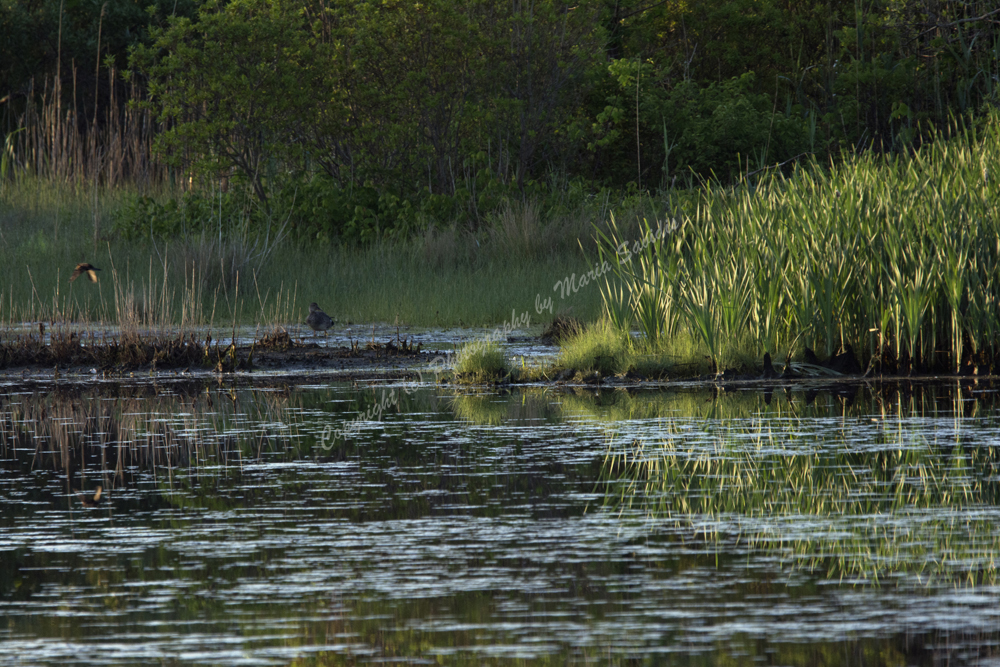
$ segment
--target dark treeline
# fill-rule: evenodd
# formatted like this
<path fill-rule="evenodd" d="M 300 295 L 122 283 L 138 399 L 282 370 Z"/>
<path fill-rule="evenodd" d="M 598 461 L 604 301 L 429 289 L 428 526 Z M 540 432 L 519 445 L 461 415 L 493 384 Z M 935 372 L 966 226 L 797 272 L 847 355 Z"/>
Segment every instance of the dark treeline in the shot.
<path fill-rule="evenodd" d="M 251 194 L 257 210 L 278 211 L 308 238 L 364 238 L 388 231 L 406 233 L 433 220 L 463 218 L 474 221 L 506 197 L 592 191 L 604 187 L 642 192 L 689 185 L 702 177 L 730 181 L 742 174 L 815 156 L 822 161 L 850 150 L 901 151 L 918 144 L 932 129 L 996 101 L 1000 74 L 1000 11 L 993 2 L 946 0 L 828 0 L 820 3 L 771 0 L 596 0 L 592 1 L 430 0 L 423 2 L 335 0 L 158 0 L 145 9 L 130 0 L 35 0 L 0 4 L 0 96 L 6 134 L 28 124 L 29 110 L 53 90 L 81 133 L 92 132 L 131 101 L 145 106 L 159 158 L 189 183 L 214 184 Z M 166 234 L 175 222 L 169 211 L 198 205 L 191 197 L 169 210 L 151 200 L 136 200 L 131 214 L 160 220 Z"/>
<path fill-rule="evenodd" d="M 102 105 L 108 103 L 111 97 L 106 76 L 102 71 L 114 66 L 120 71 L 127 67 L 129 48 L 150 41 L 150 29 L 166 23 L 166 18 L 171 12 L 194 17 L 199 4 L 193 0 L 148 0 L 142 3 L 131 0 L 11 0 L 0 3 L 0 97 L 6 104 L 0 111 L 4 120 L 3 132 L 10 132 L 32 91 L 40 96 L 56 77 L 62 78 L 66 105 L 71 106 L 75 103 L 87 113 L 80 116 L 83 121 L 93 114 L 95 94 L 100 96 Z"/>

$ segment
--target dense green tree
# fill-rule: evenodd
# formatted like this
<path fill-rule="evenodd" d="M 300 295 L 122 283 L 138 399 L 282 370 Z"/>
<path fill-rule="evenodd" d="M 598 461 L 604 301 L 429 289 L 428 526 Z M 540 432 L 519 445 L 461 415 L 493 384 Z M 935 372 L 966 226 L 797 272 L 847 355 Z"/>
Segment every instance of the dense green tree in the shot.
<path fill-rule="evenodd" d="M 158 148 L 175 164 L 192 167 L 202 175 L 224 176 L 234 171 L 248 180 L 260 201 L 268 200 L 267 187 L 279 169 L 308 150 L 295 139 L 302 134 L 301 125 L 308 124 L 315 108 L 314 54 L 302 13 L 288 5 L 260 0 L 238 0 L 234 2 L 217 1 L 204 4 L 196 20 L 180 17 L 171 18 L 167 28 L 154 31 L 155 44 L 136 48 L 133 63 L 149 72 L 149 93 L 164 127 L 157 140 Z"/>
<path fill-rule="evenodd" d="M 601 53 L 593 19 L 585 7 L 547 1 L 523 5 L 487 0 L 462 3 L 440 0 L 419 3 L 392 1 L 309 4 L 267 0 L 240 0 L 203 4 L 196 19 L 177 17 L 163 30 L 154 30 L 155 44 L 135 49 L 135 67 L 148 75 L 151 99 L 166 126 L 159 145 L 174 159 L 213 174 L 234 168 L 253 181 L 262 198 L 268 173 L 263 159 L 277 160 L 283 170 L 298 174 L 317 164 L 343 187 L 374 181 L 407 189 L 454 190 L 470 155 L 486 155 L 485 166 L 523 181 L 539 175 L 572 148 L 574 137 L 565 131 L 577 112 L 580 81 L 585 70 Z"/>
<path fill-rule="evenodd" d="M 500 177 L 513 177 L 520 183 L 543 172 L 572 150 L 572 137 L 565 133 L 579 107 L 580 82 L 587 66 L 602 55 L 592 8 L 558 2 L 512 3 L 483 0 L 457 3 L 447 0 L 422 2 L 331 2 L 324 14 L 332 48 L 325 50 L 325 92 L 339 111 L 317 127 L 312 143 L 325 148 L 320 158 L 329 173 L 342 183 L 370 179 L 425 184 L 430 191 L 453 191 L 468 169 L 487 168 Z"/>

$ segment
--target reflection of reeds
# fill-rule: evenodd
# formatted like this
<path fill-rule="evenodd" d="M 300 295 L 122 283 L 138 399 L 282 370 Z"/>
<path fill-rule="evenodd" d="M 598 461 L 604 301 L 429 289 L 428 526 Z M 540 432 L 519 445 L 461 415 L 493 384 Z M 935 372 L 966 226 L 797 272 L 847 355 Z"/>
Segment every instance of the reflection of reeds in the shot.
<path fill-rule="evenodd" d="M 513 396 L 513 400 L 493 393 L 481 394 L 455 394 L 450 402 L 456 418 L 473 424 L 497 426 L 503 424 L 538 424 L 553 419 L 558 409 L 552 404 L 552 397 L 540 390 L 524 390 Z"/>
<path fill-rule="evenodd" d="M 650 518 L 716 543 L 736 539 L 753 549 L 773 552 L 801 567 L 829 569 L 832 576 L 860 576 L 877 581 L 903 572 L 955 582 L 994 583 L 999 579 L 996 560 L 1000 553 L 1000 517 L 992 510 L 1000 501 L 996 470 L 1000 463 L 1000 452 L 992 445 L 975 441 L 975 434 L 955 433 L 945 442 L 935 442 L 913 420 L 939 408 L 911 399 L 884 402 L 885 418 L 877 421 L 846 416 L 837 428 L 806 429 L 800 420 L 757 418 L 710 420 L 692 432 L 690 419 L 664 418 L 659 441 L 613 445 L 604 462 L 608 505 L 640 510 Z M 952 409 L 967 411 L 960 394 L 953 396 Z M 946 416 L 948 396 L 939 414 Z"/>
<path fill-rule="evenodd" d="M 734 392 L 706 392 L 703 388 L 669 391 L 626 391 L 602 392 L 598 398 L 588 391 L 560 396 L 561 412 L 566 417 L 606 424 L 613 433 L 619 423 L 634 420 L 653 420 L 683 415 L 694 420 L 751 420 L 763 416 L 780 419 L 798 419 L 859 416 L 877 408 L 883 398 L 861 392 L 858 387 L 833 387 L 834 393 L 829 388 L 771 392 L 744 391 Z"/>
<path fill-rule="evenodd" d="M 453 398 L 453 408 L 457 418 L 473 424 L 497 426 L 503 423 L 507 416 L 507 407 L 505 403 L 492 400 L 490 395 L 480 396 L 460 394 Z"/>
<path fill-rule="evenodd" d="M 258 459 L 264 452 L 284 451 L 294 427 L 283 427 L 289 405 L 287 394 L 270 391 L 262 393 L 206 390 L 206 384 L 193 382 L 186 385 L 172 385 L 174 393 L 160 394 L 155 386 L 120 388 L 116 395 L 85 394 L 69 391 L 64 394 L 34 394 L 0 402 L 0 440 L 6 453 L 10 452 L 32 469 L 52 469 L 70 474 L 84 470 L 121 480 L 126 472 L 209 465 L 240 465 L 243 461 Z"/>

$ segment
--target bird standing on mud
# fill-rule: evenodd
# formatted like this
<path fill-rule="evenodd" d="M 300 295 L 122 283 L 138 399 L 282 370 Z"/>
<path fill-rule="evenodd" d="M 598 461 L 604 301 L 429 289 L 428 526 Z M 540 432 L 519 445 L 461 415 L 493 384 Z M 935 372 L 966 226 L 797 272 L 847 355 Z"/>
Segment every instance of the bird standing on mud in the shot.
<path fill-rule="evenodd" d="M 72 282 L 82 275 L 86 274 L 86 275 L 90 281 L 95 283 L 99 280 L 95 272 L 102 269 L 95 267 L 88 263 L 78 263 L 68 282 Z"/>
<path fill-rule="evenodd" d="M 306 322 L 310 328 L 314 331 L 314 336 L 316 331 L 323 331 L 325 336 L 327 331 L 333 323 L 331 318 L 324 312 L 320 308 L 317 303 L 313 302 L 309 307 L 310 314 L 307 318 Z"/>

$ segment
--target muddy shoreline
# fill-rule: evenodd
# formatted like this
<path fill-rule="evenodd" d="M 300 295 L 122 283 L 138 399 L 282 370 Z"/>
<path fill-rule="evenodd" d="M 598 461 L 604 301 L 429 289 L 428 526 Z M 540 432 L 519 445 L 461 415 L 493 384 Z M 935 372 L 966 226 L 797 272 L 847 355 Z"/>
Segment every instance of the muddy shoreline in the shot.
<path fill-rule="evenodd" d="M 82 348 L 66 363 L 52 363 L 45 356 L 40 362 L 6 364 L 0 367 L 0 380 L 48 383 L 54 381 L 85 384 L 95 380 L 110 381 L 187 379 L 197 380 L 216 379 L 242 383 L 285 384 L 309 381 L 382 383 L 404 381 L 457 384 L 468 384 L 454 378 L 449 368 L 450 350 L 424 350 L 405 343 L 398 345 L 393 342 L 348 346 L 328 346 L 315 343 L 301 343 L 288 340 L 278 344 L 256 343 L 249 345 L 218 347 L 199 346 L 196 357 L 209 363 L 184 363 L 191 355 L 180 356 L 181 363 L 95 364 L 99 356 Z M 989 390 L 999 385 L 1000 376 L 960 374 L 851 374 L 787 377 L 773 377 L 733 374 L 647 378 L 631 372 L 620 376 L 562 372 L 549 377 L 540 374 L 527 380 L 504 379 L 488 386 L 542 385 L 573 387 L 636 388 L 713 386 L 724 390 L 771 391 L 784 388 L 804 388 L 837 391 L 863 384 L 926 384 L 959 382 Z"/>

